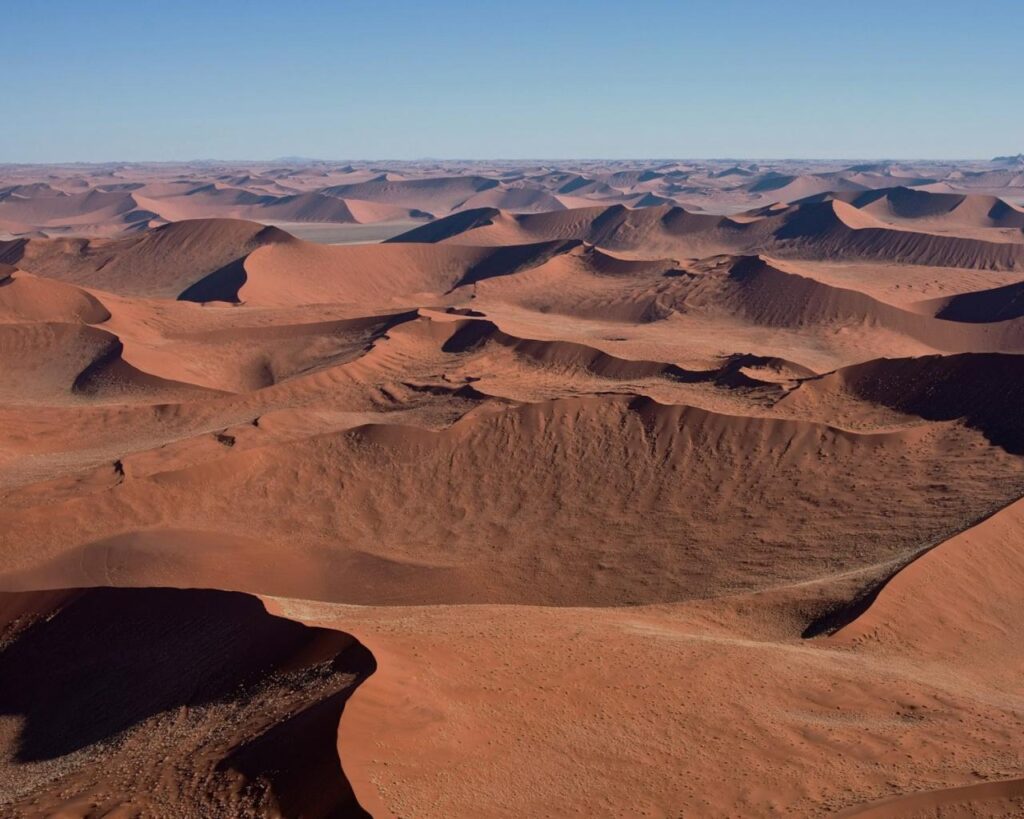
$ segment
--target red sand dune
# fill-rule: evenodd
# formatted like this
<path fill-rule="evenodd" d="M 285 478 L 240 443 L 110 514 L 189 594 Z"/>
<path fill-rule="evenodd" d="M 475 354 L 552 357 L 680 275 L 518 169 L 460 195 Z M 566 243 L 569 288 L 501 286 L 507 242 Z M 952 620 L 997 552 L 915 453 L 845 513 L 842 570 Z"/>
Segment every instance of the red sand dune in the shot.
<path fill-rule="evenodd" d="M 726 252 L 739 253 L 762 252 L 814 260 L 874 260 L 898 264 L 1017 270 L 1024 267 L 1024 233 L 1011 241 L 1001 234 L 981 235 L 968 223 L 961 234 L 929 231 L 929 223 L 905 226 L 885 223 L 867 212 L 839 200 L 807 201 L 784 208 L 727 216 L 690 212 L 677 206 L 660 206 L 631 210 L 621 205 L 537 214 L 509 214 L 492 208 L 466 211 L 414 229 L 392 240 L 398 242 L 451 242 L 461 244 L 513 244 L 558 239 L 578 239 L 617 251 L 672 253 L 693 257 Z"/>
<path fill-rule="evenodd" d="M 0 449 L 0 814 L 15 816 L 517 817 L 522 816 L 1013 816 L 1024 810 L 1022 576 L 1024 248 L 1013 169 L 980 163 L 590 163 L 274 164 L 7 169 L 0 193 Z"/>

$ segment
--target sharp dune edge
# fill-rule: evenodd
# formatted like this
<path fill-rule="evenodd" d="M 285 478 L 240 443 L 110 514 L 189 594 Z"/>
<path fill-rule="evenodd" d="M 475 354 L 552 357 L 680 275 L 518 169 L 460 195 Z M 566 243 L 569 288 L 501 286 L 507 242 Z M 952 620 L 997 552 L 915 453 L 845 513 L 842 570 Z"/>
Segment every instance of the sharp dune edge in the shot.
<path fill-rule="evenodd" d="M 1024 177 L 1001 164 L 593 163 L 555 165 L 498 163 L 6 167 L 0 189 L 0 815 L 21 817 L 246 816 L 309 817 L 733 816 L 988 817 L 1024 815 L 1024 606 L 1024 393 Z"/>

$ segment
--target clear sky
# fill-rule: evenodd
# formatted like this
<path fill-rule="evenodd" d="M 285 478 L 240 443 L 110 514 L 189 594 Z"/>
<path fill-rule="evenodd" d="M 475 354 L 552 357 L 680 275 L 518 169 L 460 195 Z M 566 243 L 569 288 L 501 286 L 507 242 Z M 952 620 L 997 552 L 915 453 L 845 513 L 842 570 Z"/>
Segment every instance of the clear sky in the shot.
<path fill-rule="evenodd" d="M 492 0 L 350 0 L 215 0 L 145 3 L 98 0 L 7 0 L 1 4 L 3 31 L 1 162 L 223 159 L 265 159 L 295 155 L 330 159 L 738 157 L 981 158 L 1024 151 L 1024 0 L 774 0 L 663 0 Z"/>

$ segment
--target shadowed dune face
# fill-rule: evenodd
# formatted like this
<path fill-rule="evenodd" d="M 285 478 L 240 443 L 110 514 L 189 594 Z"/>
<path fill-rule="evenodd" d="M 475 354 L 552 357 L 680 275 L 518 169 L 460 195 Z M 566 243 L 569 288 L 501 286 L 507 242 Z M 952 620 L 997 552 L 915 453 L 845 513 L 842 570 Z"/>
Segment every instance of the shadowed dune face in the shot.
<path fill-rule="evenodd" d="M 259 246 L 292 239 L 289 235 L 277 229 L 239 220 L 220 219 L 216 220 L 191 220 L 165 225 L 146 232 L 115 240 L 81 239 L 30 240 L 26 243 L 14 242 L 0 248 L 0 259 L 41 276 L 131 296 L 174 298 L 207 277 L 222 271 L 230 271 L 237 261 Z M 220 277 L 230 278 L 229 273 L 221 272 Z"/>
<path fill-rule="evenodd" d="M 557 815 L 809 816 L 1017 810 L 1022 767 L 1020 499 L 1024 492 L 1022 393 L 1024 244 L 1013 173 L 1001 166 L 661 163 L 579 163 L 571 168 L 456 164 L 390 167 L 121 168 L 73 183 L 56 170 L 46 182 L 18 169 L 0 198 L 0 396 L 0 686 L 0 801 L 14 816 L 174 815 L 495 817 Z M 380 245 L 311 243 L 267 222 L 335 230 L 379 228 Z"/>
<path fill-rule="evenodd" d="M 928 420 L 962 419 L 964 423 L 983 432 L 988 440 L 1016 454 L 1024 454 L 1024 425 L 1019 414 L 1006 411 L 1006 407 L 1021 400 L 1021 377 L 1017 370 L 1024 362 L 1019 355 L 981 354 L 962 354 L 911 359 L 888 359 L 852 366 L 804 383 L 786 399 L 793 406 L 810 407 L 841 403 L 840 394 L 888 407 L 905 414 L 916 415 Z"/>
<path fill-rule="evenodd" d="M 347 634 L 306 627 L 268 615 L 256 598 L 227 592 L 105 589 L 69 592 L 55 605 L 54 595 L 7 595 L 1 604 L 7 613 L 21 615 L 6 623 L 4 647 L 0 655 L 0 723 L 3 727 L 4 805 L 22 817 L 64 810 L 71 815 L 90 799 L 89 812 L 117 810 L 184 816 L 252 812 L 285 817 L 358 815 L 360 810 L 341 772 L 336 751 L 337 723 L 347 697 L 374 667 L 371 655 Z"/>

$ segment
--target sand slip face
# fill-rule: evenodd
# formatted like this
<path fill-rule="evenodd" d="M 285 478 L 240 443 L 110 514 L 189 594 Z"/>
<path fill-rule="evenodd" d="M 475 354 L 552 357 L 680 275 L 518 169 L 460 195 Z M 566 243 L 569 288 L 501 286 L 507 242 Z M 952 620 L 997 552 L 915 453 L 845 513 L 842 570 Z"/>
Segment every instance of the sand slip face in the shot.
<path fill-rule="evenodd" d="M 332 195 L 356 216 L 421 210 L 420 225 L 382 244 L 328 246 L 246 219 L 191 218 L 107 237 L 22 235 L 0 244 L 0 621 L 1 810 L 14 815 L 466 816 L 765 816 L 1011 814 L 1019 808 L 1022 746 L 1019 498 L 1024 494 L 1022 379 L 1024 248 L 1011 204 L 987 191 L 931 191 L 824 168 L 796 175 L 715 167 L 522 169 L 516 182 L 491 170 L 332 170 L 318 183 L 254 168 L 219 181 L 195 201 L 227 201 L 218 185 L 295 203 L 294 215 Z M 741 184 L 745 207 L 714 215 L 668 196 L 683 172 L 711 187 Z M 132 196 L 173 201 L 182 185 L 134 169 Z M 51 198 L 74 211 L 64 195 L 23 180 L 0 203 Z M 758 202 L 779 189 L 803 201 Z M 234 195 L 235 207 L 278 207 Z"/>

